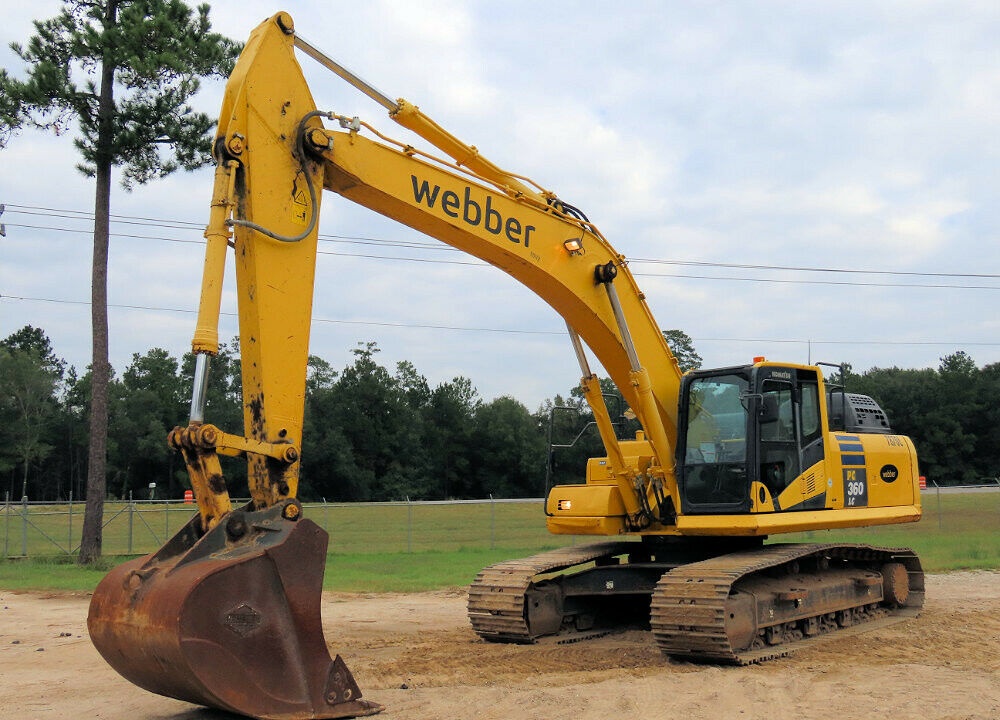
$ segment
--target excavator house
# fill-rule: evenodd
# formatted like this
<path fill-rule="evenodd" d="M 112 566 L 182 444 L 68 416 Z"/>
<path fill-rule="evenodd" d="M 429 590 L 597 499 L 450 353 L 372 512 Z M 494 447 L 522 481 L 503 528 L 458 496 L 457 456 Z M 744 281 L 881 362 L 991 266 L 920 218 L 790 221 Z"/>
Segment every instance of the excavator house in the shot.
<path fill-rule="evenodd" d="M 321 626 L 320 603 L 328 536 L 304 515 L 297 496 L 320 202 L 325 189 L 492 264 L 533 291 L 563 318 L 605 452 L 589 461 L 581 483 L 551 488 L 545 506 L 547 527 L 555 535 L 599 536 L 587 543 L 496 564 L 481 571 L 469 589 L 468 613 L 473 630 L 486 641 L 519 643 L 581 641 L 626 626 L 649 627 L 665 655 L 702 662 L 745 664 L 773 659 L 849 626 L 876 627 L 918 614 L 925 587 L 919 559 L 909 550 L 840 543 L 809 544 L 764 542 L 784 533 L 914 522 L 921 516 L 917 457 L 911 440 L 894 432 L 875 400 L 826 383 L 821 367 L 759 360 L 746 365 L 682 374 L 625 261 L 584 213 L 529 179 L 501 169 L 404 100 L 393 100 L 344 68 L 297 34 L 291 16 L 280 12 L 254 30 L 227 84 L 214 146 L 215 168 L 198 320 L 193 342 L 196 366 L 189 423 L 170 432 L 169 444 L 184 456 L 198 506 L 198 514 L 157 552 L 113 569 L 93 594 L 88 624 L 93 643 L 111 666 L 133 683 L 154 693 L 257 718 L 291 719 L 356 717 L 378 713 L 382 706 L 366 699 L 340 655 L 331 657 Z M 245 423 L 242 432 L 217 428 L 204 416 L 210 359 L 217 353 L 222 284 L 231 246 L 236 272 Z M 390 117 L 432 146 L 430 153 L 390 138 L 359 119 L 317 109 L 296 57 L 297 48 L 387 108 Z M 618 438 L 589 357 L 611 377 L 642 428 L 632 438 Z M 219 455 L 246 458 L 251 496 L 245 507 L 232 506 Z"/>

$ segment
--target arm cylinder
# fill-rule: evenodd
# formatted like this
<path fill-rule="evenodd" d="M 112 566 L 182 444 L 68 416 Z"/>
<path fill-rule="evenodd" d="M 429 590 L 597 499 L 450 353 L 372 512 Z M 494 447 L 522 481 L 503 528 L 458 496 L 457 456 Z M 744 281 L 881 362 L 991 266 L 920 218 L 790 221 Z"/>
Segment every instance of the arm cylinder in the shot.
<path fill-rule="evenodd" d="M 198 352 L 195 357 L 195 368 L 189 419 L 191 424 L 200 424 L 204 422 L 204 415 L 209 375 L 210 354 Z"/>

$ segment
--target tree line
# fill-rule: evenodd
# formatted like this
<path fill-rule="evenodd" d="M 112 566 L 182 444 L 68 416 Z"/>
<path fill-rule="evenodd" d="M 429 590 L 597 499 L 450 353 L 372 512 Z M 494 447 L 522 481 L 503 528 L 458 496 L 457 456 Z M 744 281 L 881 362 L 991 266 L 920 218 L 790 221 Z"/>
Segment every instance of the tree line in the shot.
<path fill-rule="evenodd" d="M 306 500 L 363 501 L 541 497 L 550 484 L 580 482 L 587 457 L 604 453 L 579 389 L 548 399 L 533 411 L 511 396 L 483 400 L 469 378 L 457 377 L 432 387 L 413 364 L 403 360 L 390 369 L 380 363 L 377 343 L 367 341 L 353 349 L 351 363 L 339 370 L 313 355 L 308 366 L 300 497 Z M 0 341 L 0 416 L 8 441 L 0 446 L 0 476 L 10 499 L 54 500 L 82 499 L 86 492 L 90 372 L 80 374 L 57 356 L 45 331 L 27 326 Z M 980 368 L 962 351 L 944 357 L 938 369 L 874 369 L 858 374 L 845 365 L 842 375 L 849 391 L 873 395 L 889 415 L 895 431 L 914 438 L 923 473 L 944 485 L 996 476 L 1000 467 L 1000 408 L 990 399 L 1000 396 L 1000 362 Z M 181 457 L 166 446 L 167 432 L 187 419 L 194 362 L 190 353 L 178 359 L 159 347 L 133 356 L 128 366 L 110 381 L 107 484 L 109 498 L 178 498 L 190 487 Z M 243 417 L 238 341 L 224 345 L 213 362 L 206 412 L 209 421 L 230 432 L 241 432 Z M 638 429 L 610 380 L 603 380 L 606 402 L 624 438 Z M 702 363 L 686 333 L 674 330 L 664 333 L 685 370 Z M 244 462 L 222 458 L 231 494 L 248 496 Z"/>
<path fill-rule="evenodd" d="M 875 368 L 860 374 L 854 373 L 848 365 L 844 373 L 847 390 L 873 396 L 887 412 L 893 429 L 900 434 L 909 435 L 915 444 L 922 474 L 938 485 L 969 484 L 1000 476 L 1000 363 L 988 364 L 980 368 L 966 352 L 958 351 L 942 358 L 937 369 Z"/>
<path fill-rule="evenodd" d="M 353 361 L 339 372 L 319 357 L 309 357 L 300 495 L 305 500 L 358 501 L 540 495 L 545 446 L 537 415 L 509 396 L 484 402 L 468 378 L 460 377 L 432 387 L 410 362 L 401 362 L 391 371 L 378 362 L 378 346 L 367 342 L 353 350 Z M 80 376 L 55 355 L 44 332 L 27 326 L 0 344 L 0 374 L 4 399 L 0 413 L 14 440 L 0 451 L 0 472 L 7 474 L 9 497 L 54 500 L 81 496 L 85 489 L 89 373 Z M 193 355 L 177 358 L 159 347 L 134 356 L 123 372 L 110 381 L 107 480 L 108 496 L 178 498 L 190 487 L 181 457 L 166 446 L 168 429 L 186 422 L 193 374 Z M 240 433 L 244 418 L 237 340 L 225 345 L 213 362 L 205 418 L 227 431 Z M 222 458 L 231 494 L 248 497 L 244 462 Z"/>

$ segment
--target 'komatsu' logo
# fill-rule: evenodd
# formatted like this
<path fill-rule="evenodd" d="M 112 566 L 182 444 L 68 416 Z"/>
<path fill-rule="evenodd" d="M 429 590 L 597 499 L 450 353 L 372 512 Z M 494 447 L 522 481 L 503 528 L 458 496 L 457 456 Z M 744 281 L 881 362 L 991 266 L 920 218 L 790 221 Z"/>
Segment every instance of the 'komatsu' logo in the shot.
<path fill-rule="evenodd" d="M 515 217 L 504 218 L 492 205 L 493 198 L 487 194 L 485 201 L 472 199 L 472 187 L 465 187 L 463 197 L 451 190 L 441 191 L 441 187 L 437 185 L 432 186 L 425 180 L 420 180 L 411 174 L 412 187 L 415 201 L 423 204 L 430 208 L 434 208 L 440 196 L 440 208 L 447 215 L 453 218 L 460 218 L 467 224 L 474 227 L 483 226 L 486 231 L 497 236 L 502 234 L 511 242 L 529 247 L 532 232 L 537 229 L 532 225 L 524 225 Z"/>

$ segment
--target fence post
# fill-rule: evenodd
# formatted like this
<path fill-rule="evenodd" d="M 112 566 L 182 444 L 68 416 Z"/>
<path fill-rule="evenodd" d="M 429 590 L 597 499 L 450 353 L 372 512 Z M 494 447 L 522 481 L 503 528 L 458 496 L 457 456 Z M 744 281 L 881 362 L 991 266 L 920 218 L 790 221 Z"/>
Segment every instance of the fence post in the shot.
<path fill-rule="evenodd" d="M 10 515 L 10 500 L 9 491 L 5 491 L 5 522 L 4 545 L 4 553 L 3 557 L 6 559 L 9 554 L 9 545 Z"/>
<path fill-rule="evenodd" d="M 489 495 L 490 500 L 491 514 L 490 532 L 491 550 L 495 549 L 495 510 L 496 505 L 492 494 Z"/>
<path fill-rule="evenodd" d="M 134 507 L 131 489 L 129 493 L 128 518 L 128 536 L 127 551 L 130 556 L 133 551 L 133 537 Z"/>
<path fill-rule="evenodd" d="M 28 519 L 28 502 L 27 495 L 22 496 L 22 550 L 21 555 L 27 558 L 27 541 Z"/>
<path fill-rule="evenodd" d="M 942 521 L 941 498 L 940 494 L 941 489 L 939 485 L 934 481 L 936 489 L 938 512 L 938 522 L 939 530 L 942 530 Z"/>
<path fill-rule="evenodd" d="M 407 553 L 412 553 L 412 503 L 407 495 L 406 499 L 408 511 L 407 534 Z"/>
<path fill-rule="evenodd" d="M 170 538 L 169 529 L 169 516 L 170 502 L 168 497 L 164 497 L 164 543 Z"/>
<path fill-rule="evenodd" d="M 72 533 L 73 515 L 73 499 L 72 488 L 69 491 L 69 506 L 68 529 L 68 533 L 67 554 L 72 554 L 73 548 L 73 543 L 72 541 L 73 537 Z"/>

